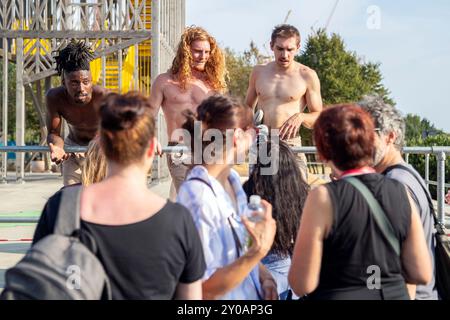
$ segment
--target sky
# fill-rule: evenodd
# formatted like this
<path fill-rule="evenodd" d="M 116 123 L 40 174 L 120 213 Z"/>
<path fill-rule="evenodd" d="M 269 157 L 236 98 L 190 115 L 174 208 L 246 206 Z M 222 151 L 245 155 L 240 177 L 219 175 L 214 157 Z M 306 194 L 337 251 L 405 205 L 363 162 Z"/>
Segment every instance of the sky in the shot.
<path fill-rule="evenodd" d="M 329 19 L 336 0 L 186 0 L 186 25 L 197 25 L 206 28 L 218 41 L 222 47 L 228 47 L 238 52 L 248 49 L 250 41 L 254 41 L 264 54 L 271 53 L 269 44 L 272 27 L 286 20 L 299 29 L 304 41 L 313 29 L 326 27 L 328 21 L 327 31 L 337 33 L 343 38 L 347 49 L 355 52 L 366 61 L 381 63 L 380 69 L 384 77 L 383 83 L 391 92 L 391 96 L 396 102 L 398 107 L 404 114 L 412 113 L 428 119 L 438 128 L 450 133 L 450 1 L 446 0 L 419 1 L 393 0 L 338 0 L 334 15 Z"/>

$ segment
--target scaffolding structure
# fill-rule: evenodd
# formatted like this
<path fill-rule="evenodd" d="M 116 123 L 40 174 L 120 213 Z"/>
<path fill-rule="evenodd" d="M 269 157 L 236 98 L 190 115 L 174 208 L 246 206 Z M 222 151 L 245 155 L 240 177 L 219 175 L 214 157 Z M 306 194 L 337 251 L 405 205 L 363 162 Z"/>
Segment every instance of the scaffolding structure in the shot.
<path fill-rule="evenodd" d="M 1 144 L 6 146 L 8 142 L 8 68 L 11 63 L 15 65 L 16 72 L 15 109 L 16 119 L 15 142 L 17 146 L 25 146 L 25 94 L 28 89 L 39 118 L 42 139 L 41 144 L 45 144 L 47 129 L 45 125 L 45 107 L 43 103 L 43 94 L 52 86 L 51 77 L 57 74 L 55 68 L 54 53 L 73 39 L 86 41 L 94 50 L 95 59 L 91 64 L 94 83 L 101 85 L 112 91 L 123 92 L 136 89 L 149 96 L 152 82 L 159 73 L 168 69 L 173 59 L 175 50 L 185 25 L 185 0 L 1 0 L 0 15 L 0 36 L 2 40 L 0 54 L 2 61 L 2 105 Z M 24 153 L 16 153 L 16 181 L 23 182 L 25 169 Z M 162 143 L 167 140 L 163 116 L 160 112 L 157 122 L 158 135 Z M 157 179 L 168 175 L 162 159 L 158 159 L 158 164 L 155 169 Z M 5 182 L 7 171 L 7 153 L 2 153 L 1 181 Z"/>

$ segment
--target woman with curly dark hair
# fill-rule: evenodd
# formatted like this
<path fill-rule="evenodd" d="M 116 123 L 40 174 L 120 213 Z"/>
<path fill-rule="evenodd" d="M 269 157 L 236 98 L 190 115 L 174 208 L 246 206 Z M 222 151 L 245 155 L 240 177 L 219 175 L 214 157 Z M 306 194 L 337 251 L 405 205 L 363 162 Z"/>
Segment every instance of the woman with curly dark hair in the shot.
<path fill-rule="evenodd" d="M 304 180 L 296 163 L 296 158 L 294 154 L 286 143 L 282 141 L 276 142 L 268 140 L 264 145 L 260 145 L 260 150 L 267 150 L 267 161 L 261 161 L 260 156 L 250 175 L 249 179 L 244 185 L 244 189 L 248 197 L 254 194 L 260 196 L 273 205 L 272 214 L 277 223 L 277 229 L 274 242 L 269 253 L 262 261 L 272 274 L 277 283 L 277 288 L 280 295 L 280 299 L 285 299 L 289 288 L 287 277 L 290 266 L 294 243 L 297 233 L 299 225 L 301 213 L 309 190 L 309 185 Z"/>

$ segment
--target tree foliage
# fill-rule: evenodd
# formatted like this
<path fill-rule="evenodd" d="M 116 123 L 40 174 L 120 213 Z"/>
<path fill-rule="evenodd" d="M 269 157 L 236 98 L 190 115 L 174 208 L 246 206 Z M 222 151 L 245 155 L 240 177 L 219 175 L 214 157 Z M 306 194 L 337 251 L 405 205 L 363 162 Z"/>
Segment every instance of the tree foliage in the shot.
<path fill-rule="evenodd" d="M 346 49 L 344 41 L 339 35 L 334 33 L 329 36 L 323 29 L 319 29 L 308 37 L 303 51 L 300 56 L 295 57 L 297 61 L 315 70 L 317 73 L 321 83 L 321 88 L 322 98 L 325 105 L 359 101 L 364 95 L 371 94 L 377 94 L 382 96 L 386 102 L 394 104 L 394 102 L 389 96 L 390 92 L 382 83 L 383 78 L 380 69 L 380 63 L 366 62 L 355 53 Z"/>
<path fill-rule="evenodd" d="M 424 118 L 422 119 L 420 116 L 412 114 L 408 114 L 405 118 L 406 130 L 406 141 L 410 142 L 414 141 L 418 141 L 425 138 L 429 136 L 444 134 L 442 130 L 436 128 L 428 119 Z"/>
<path fill-rule="evenodd" d="M 38 144 L 40 139 L 40 126 L 37 112 L 32 102 L 32 99 L 27 89 L 26 91 L 25 104 L 25 124 L 26 128 L 25 135 L 25 143 L 29 145 L 32 144 Z M 8 140 L 15 140 L 16 116 L 16 69 L 15 64 L 11 63 L 8 66 Z M 3 87 L 3 77 L 0 77 L 0 92 Z M 2 123 L 3 114 L 1 112 L 0 117 L 0 123 Z M 2 70 L 3 63 L 0 61 L 0 70 Z"/>

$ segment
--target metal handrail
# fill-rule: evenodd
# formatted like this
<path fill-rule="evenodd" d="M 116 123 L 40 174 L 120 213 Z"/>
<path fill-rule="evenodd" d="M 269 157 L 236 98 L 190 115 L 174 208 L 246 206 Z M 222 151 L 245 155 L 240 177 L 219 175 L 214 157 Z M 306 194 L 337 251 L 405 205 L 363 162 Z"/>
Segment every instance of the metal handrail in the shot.
<path fill-rule="evenodd" d="M 435 146 L 431 147 L 406 147 L 402 150 L 405 155 L 406 162 L 408 162 L 410 154 L 423 154 L 426 156 L 425 179 L 427 186 L 432 185 L 437 185 L 437 209 L 438 217 L 441 222 L 445 223 L 444 198 L 445 200 L 445 188 L 450 186 L 450 184 L 445 184 L 445 167 L 446 155 L 450 155 L 450 146 Z M 49 152 L 49 146 L 0 146 L 0 153 L 5 152 Z M 437 181 L 431 181 L 429 178 L 429 158 L 430 154 L 436 155 L 437 159 Z M 187 151 L 188 147 L 179 145 L 161 148 L 164 153 L 173 153 Z M 317 153 L 316 147 L 292 147 L 292 151 L 295 153 L 303 152 L 301 153 L 313 154 Z M 71 153 L 86 152 L 87 147 L 70 146 L 66 146 L 64 151 Z M 3 177 L 6 178 L 4 171 Z"/>

